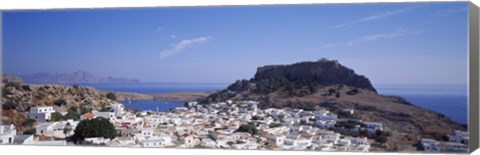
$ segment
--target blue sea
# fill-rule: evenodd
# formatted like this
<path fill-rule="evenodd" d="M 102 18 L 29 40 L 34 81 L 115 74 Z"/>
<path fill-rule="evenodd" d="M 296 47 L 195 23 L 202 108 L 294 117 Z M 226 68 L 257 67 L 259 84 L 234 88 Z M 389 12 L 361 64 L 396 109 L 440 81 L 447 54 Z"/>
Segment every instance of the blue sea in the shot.
<path fill-rule="evenodd" d="M 379 94 L 388 95 L 392 95 L 399 96 L 404 98 L 411 103 L 417 106 L 437 112 L 441 113 L 447 116 L 458 123 L 467 124 L 468 120 L 468 94 L 466 85 L 376 85 L 375 89 L 376 88 Z"/>
<path fill-rule="evenodd" d="M 466 124 L 468 116 L 467 99 L 467 85 L 385 85 L 374 85 L 379 94 L 401 96 L 411 103 L 420 107 L 441 113 L 449 117 L 453 120 L 460 123 Z M 93 87 L 100 90 L 108 90 L 122 92 L 131 92 L 147 94 L 173 93 L 176 92 L 193 92 L 212 91 L 224 89 L 230 84 L 224 83 L 141 83 L 137 84 L 78 84 L 80 85 Z M 159 111 L 165 111 L 183 105 L 183 103 L 177 102 L 158 101 L 146 100 L 135 100 L 130 103 L 126 101 L 122 101 L 126 108 L 144 110 L 151 110 L 155 111 L 159 106 Z"/>
<path fill-rule="evenodd" d="M 152 100 L 133 100 L 131 101 L 121 101 L 122 104 L 128 109 L 145 111 L 149 110 L 153 111 L 157 111 L 157 107 L 159 112 L 164 112 L 174 108 L 183 106 L 185 104 L 182 102 L 172 102 Z"/>
<path fill-rule="evenodd" d="M 131 92 L 145 94 L 158 94 L 165 93 L 188 92 L 199 92 L 212 91 L 224 89 L 230 84 L 224 83 L 137 83 L 135 84 L 78 84 L 76 85 L 93 87 L 99 90 L 103 90 L 119 92 Z M 158 111 L 161 112 L 167 111 L 173 108 L 179 107 L 185 104 L 182 102 L 162 101 L 154 100 L 134 100 L 130 101 L 120 101 L 127 109 L 145 110 L 149 110 L 156 111 L 158 106 Z"/>
<path fill-rule="evenodd" d="M 81 86 L 86 86 L 93 87 L 100 90 L 109 90 L 119 92 L 131 92 L 145 94 L 158 94 L 165 93 L 188 92 L 199 92 L 212 91 L 224 89 L 230 84 L 227 83 L 136 83 L 132 84 L 77 84 Z"/>

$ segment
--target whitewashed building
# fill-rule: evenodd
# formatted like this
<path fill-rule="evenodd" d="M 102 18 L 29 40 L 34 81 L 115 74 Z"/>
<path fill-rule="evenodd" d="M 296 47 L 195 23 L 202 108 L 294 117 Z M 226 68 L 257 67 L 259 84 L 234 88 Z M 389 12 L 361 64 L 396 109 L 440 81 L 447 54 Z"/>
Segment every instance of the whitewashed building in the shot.
<path fill-rule="evenodd" d="M 448 137 L 449 142 L 453 142 L 460 143 L 467 145 L 468 145 L 469 139 L 469 133 L 464 131 L 455 130 L 453 135 L 447 135 Z"/>
<path fill-rule="evenodd" d="M 57 123 L 56 122 L 54 123 L 44 123 L 39 125 L 36 129 L 36 135 L 41 135 L 51 137 L 55 135 L 55 133 L 54 129 Z"/>
<path fill-rule="evenodd" d="M 383 127 L 381 123 L 373 122 L 363 122 L 363 123 L 366 127 L 368 133 L 371 134 L 375 133 L 378 130 L 383 131 Z"/>
<path fill-rule="evenodd" d="M 27 115 L 28 118 L 36 120 L 38 122 L 45 122 L 50 121 L 51 117 L 51 114 L 55 112 L 55 110 L 50 106 L 44 106 L 42 107 L 31 107 Z"/>
<path fill-rule="evenodd" d="M 124 109 L 125 109 L 123 105 L 121 104 L 115 103 L 117 104 L 112 104 L 111 107 L 113 111 L 115 117 L 122 117 L 124 113 Z"/>
<path fill-rule="evenodd" d="M 102 112 L 94 111 L 91 113 L 97 117 L 102 117 L 109 120 L 112 120 L 116 118 L 115 115 L 115 113 L 113 112 Z"/>
<path fill-rule="evenodd" d="M 12 124 L 10 125 L 0 125 L 0 144 L 13 144 L 16 134 L 16 129 L 14 125 Z"/>

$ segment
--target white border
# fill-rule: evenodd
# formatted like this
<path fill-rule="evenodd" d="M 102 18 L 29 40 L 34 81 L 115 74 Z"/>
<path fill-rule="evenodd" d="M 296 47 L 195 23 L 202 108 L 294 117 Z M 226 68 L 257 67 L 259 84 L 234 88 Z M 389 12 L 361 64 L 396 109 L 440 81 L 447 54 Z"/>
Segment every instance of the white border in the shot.
<path fill-rule="evenodd" d="M 310 4 L 314 3 L 318 4 L 337 3 L 367 3 L 390 2 L 428 2 L 428 0 L 260 0 L 226 0 L 222 1 L 216 0 L 176 0 L 172 1 L 160 0 L 1 0 L 0 5 L 0 10 L 25 9 L 48 9 L 71 8 L 123 8 L 146 7 L 155 7 L 178 6 L 208 6 L 231 5 L 260 5 L 283 4 Z M 466 0 L 432 0 L 438 2 L 461 1 L 468 1 Z M 480 2 L 473 2 L 478 5 Z"/>
<path fill-rule="evenodd" d="M 55 9 L 78 8 L 125 8 L 148 7 L 186 6 L 210 6 L 233 5 L 260 5 L 283 4 L 305 4 L 352 3 L 367 3 L 390 2 L 428 2 L 428 0 L 264 0 L 260 1 L 256 0 L 228 0 L 224 1 L 208 0 L 178 0 L 172 1 L 140 0 L 0 0 L 0 10 L 4 11 L 9 10 L 34 10 Z M 263 151 L 247 150 L 228 150 L 206 149 L 158 149 L 136 148 L 93 147 L 68 147 L 40 146 L 0 145 L 0 151 L 2 155 L 21 155 L 25 154 L 30 155 L 42 154 L 55 155 L 78 155 L 95 154 L 133 155 L 142 154 L 140 155 L 159 154 L 171 155 L 186 154 L 196 155 L 209 154 L 248 155 L 287 155 L 296 154 L 305 155 L 312 155 L 325 154 L 329 155 L 344 154 L 359 154 L 361 153 L 338 152 L 283 151 L 273 151 L 267 150 Z M 419 153 L 366 153 L 371 154 L 385 155 L 390 154 L 421 154 Z M 450 0 L 435 0 L 435 2 L 447 2 Z M 476 4 L 480 6 L 480 1 L 471 1 Z M 480 154 L 480 151 L 477 151 L 473 154 Z M 455 0 L 458 1 L 465 1 L 463 0 Z"/>

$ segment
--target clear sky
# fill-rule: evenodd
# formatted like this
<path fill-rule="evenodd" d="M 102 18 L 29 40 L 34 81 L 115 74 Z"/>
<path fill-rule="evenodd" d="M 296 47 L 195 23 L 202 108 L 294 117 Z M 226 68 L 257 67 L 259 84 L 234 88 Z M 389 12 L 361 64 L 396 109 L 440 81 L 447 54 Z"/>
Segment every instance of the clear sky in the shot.
<path fill-rule="evenodd" d="M 74 72 L 80 70 L 91 72 L 100 77 L 107 76 L 137 78 L 144 82 L 221 82 L 229 83 L 239 79 L 248 79 L 253 76 L 258 66 L 273 64 L 288 64 L 301 61 L 314 61 L 323 57 L 338 60 L 342 64 L 369 78 L 375 84 L 466 84 L 467 80 L 468 2 L 456 2 L 454 3 L 427 3 L 308 5 L 252 6 L 206 7 L 141 8 L 129 9 L 101 9 L 30 11 L 8 11 L 3 13 L 3 72 L 11 74 L 21 74 L 41 72 Z"/>

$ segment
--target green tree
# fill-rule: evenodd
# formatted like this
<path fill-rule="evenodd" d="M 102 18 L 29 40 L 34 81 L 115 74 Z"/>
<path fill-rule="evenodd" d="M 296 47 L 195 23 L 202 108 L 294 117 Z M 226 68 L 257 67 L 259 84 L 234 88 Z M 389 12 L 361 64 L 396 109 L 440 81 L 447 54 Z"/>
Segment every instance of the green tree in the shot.
<path fill-rule="evenodd" d="M 50 120 L 54 122 L 65 120 L 63 115 L 58 112 L 55 112 L 51 114 L 51 119 Z"/>
<path fill-rule="evenodd" d="M 80 114 L 78 112 L 74 111 L 69 111 L 64 117 L 65 120 L 71 119 L 75 120 L 79 120 L 80 118 Z"/>
<path fill-rule="evenodd" d="M 37 120 L 32 119 L 28 119 L 22 123 L 22 126 L 27 128 L 31 128 L 36 121 Z"/>
<path fill-rule="evenodd" d="M 75 133 L 72 138 L 76 142 L 85 140 L 84 139 L 84 138 L 93 137 L 101 137 L 108 138 L 112 139 L 116 137 L 118 133 L 115 129 L 114 125 L 108 120 L 104 118 L 100 117 L 98 117 L 93 119 L 87 120 L 81 120 L 74 131 Z"/>
<path fill-rule="evenodd" d="M 388 137 L 391 136 L 391 133 L 387 131 L 378 130 L 374 133 L 376 134 L 372 137 L 374 138 L 376 142 L 382 143 L 386 143 L 388 141 Z"/>
<path fill-rule="evenodd" d="M 252 134 L 256 134 L 258 131 L 258 129 L 257 129 L 255 124 L 253 123 L 249 123 L 247 124 L 241 125 L 237 131 L 240 132 L 246 132 Z"/>
<path fill-rule="evenodd" d="M 111 92 L 107 94 L 107 98 L 115 101 L 117 100 L 117 96 L 113 93 Z"/>
<path fill-rule="evenodd" d="M 67 101 L 64 99 L 57 99 L 59 100 L 55 100 L 54 103 L 56 105 L 60 107 L 60 106 L 64 106 L 67 105 Z"/>

